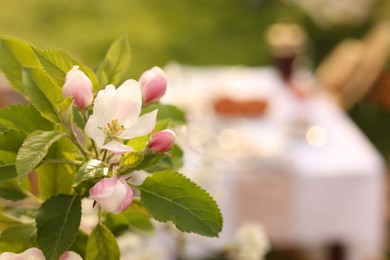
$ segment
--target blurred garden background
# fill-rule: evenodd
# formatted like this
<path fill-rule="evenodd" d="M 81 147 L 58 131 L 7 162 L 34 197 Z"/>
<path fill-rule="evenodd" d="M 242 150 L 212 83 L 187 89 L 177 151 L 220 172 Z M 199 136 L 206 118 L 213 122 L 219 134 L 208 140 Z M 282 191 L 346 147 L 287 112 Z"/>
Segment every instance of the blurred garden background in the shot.
<path fill-rule="evenodd" d="M 141 72 L 155 65 L 163 66 L 172 61 L 185 64 L 204 65 L 218 64 L 223 65 L 241 65 L 256 66 L 269 65 L 271 61 L 264 34 L 266 28 L 276 22 L 294 22 L 303 26 L 307 33 L 310 43 L 310 57 L 313 68 L 343 39 L 352 37 L 357 38 L 361 37 L 378 21 L 389 18 L 390 14 L 390 0 L 366 1 L 339 1 L 345 3 L 333 4 L 356 13 L 362 12 L 365 14 L 348 20 L 348 12 L 341 17 L 322 21 L 314 20 L 316 9 L 324 11 L 321 1 L 305 1 L 308 3 L 313 2 L 309 8 L 302 8 L 304 1 L 281 0 L 202 0 L 192 1 L 174 0 L 160 1 L 120 0 L 108 1 L 74 0 L 63 1 L 41 0 L 24 1 L 20 0 L 0 0 L 0 34 L 21 38 L 41 47 L 53 47 L 65 49 L 78 59 L 93 67 L 103 55 L 111 42 L 124 34 L 128 35 L 133 55 L 129 76 L 138 77 Z M 385 153 L 390 145 L 390 140 L 378 140 L 380 129 L 364 129 L 380 147 L 381 151 Z M 360 122 L 361 115 L 353 111 L 352 113 L 362 127 L 372 124 L 372 121 Z M 372 119 L 383 112 L 371 107 L 367 113 L 376 113 L 369 115 Z M 390 132 L 390 126 L 384 125 Z"/>
<path fill-rule="evenodd" d="M 155 65 L 164 66 L 167 62 L 174 61 L 185 64 L 206 65 L 214 64 L 229 65 L 239 64 L 257 66 L 270 64 L 269 54 L 264 36 L 265 28 L 276 22 L 295 22 L 303 26 L 307 32 L 312 45 L 311 56 L 315 66 L 340 40 L 349 37 L 362 37 L 372 25 L 390 15 L 390 1 L 369 1 L 374 5 L 367 10 L 368 16 L 361 20 L 343 21 L 331 21 L 320 24 L 312 19 L 309 13 L 291 0 L 215 0 L 211 1 L 203 0 L 192 1 L 172 0 L 163 1 L 153 0 L 146 1 L 134 0 L 95 1 L 89 0 L 73 0 L 63 1 L 41 0 L 24 1 L 20 0 L 0 0 L 0 34 L 24 39 L 42 47 L 52 47 L 65 49 L 78 59 L 92 66 L 102 57 L 111 42 L 122 35 L 127 34 L 133 51 L 133 59 L 129 75 L 138 77 L 141 72 Z"/>
<path fill-rule="evenodd" d="M 80 0 L 57 1 L 49 0 L 0 0 L 0 34 L 24 39 L 38 46 L 64 49 L 74 57 L 92 67 L 101 59 L 112 41 L 123 35 L 128 35 L 132 50 L 132 59 L 129 76 L 136 78 L 144 71 L 156 65 L 162 67 L 170 62 L 199 65 L 238 65 L 257 66 L 270 65 L 272 61 L 265 39 L 265 31 L 268 26 L 277 22 L 292 22 L 300 24 L 305 30 L 308 36 L 310 65 L 314 69 L 341 40 L 348 38 L 361 38 L 378 22 L 390 18 L 390 0 L 327 1 L 334 4 L 323 5 L 322 1 L 278 0 L 205 0 L 189 1 L 177 0 L 157 1 L 124 0 L 104 1 Z M 390 130 L 390 120 L 384 120 L 388 115 L 388 111 L 381 109 L 374 104 L 360 103 L 349 112 L 386 157 L 390 150 L 390 138 L 383 138 Z M 374 128 L 370 127 L 373 123 L 382 125 Z M 334 16 L 326 16 L 327 12 Z"/>
<path fill-rule="evenodd" d="M 263 66 L 274 65 L 266 40 L 265 31 L 271 25 L 278 22 L 297 23 L 306 31 L 308 45 L 307 52 L 308 60 L 307 65 L 314 71 L 317 67 L 342 40 L 349 38 L 362 39 L 377 23 L 390 19 L 390 0 L 336 0 L 327 2 L 332 4 L 325 5 L 324 1 L 310 0 L 189 0 L 150 0 L 146 1 L 136 0 L 69 0 L 65 1 L 43 0 L 0 0 L 0 35 L 20 38 L 40 47 L 57 48 L 64 49 L 75 58 L 92 67 L 97 66 L 97 62 L 102 59 L 107 49 L 112 42 L 123 35 L 127 35 L 132 49 L 132 59 L 128 76 L 137 79 L 142 72 L 154 66 L 163 67 L 171 62 L 203 66 L 210 65 L 230 65 Z M 383 90 L 384 86 L 390 87 L 390 63 L 388 58 L 381 75 L 371 88 L 370 92 L 349 108 L 347 112 L 378 149 L 387 161 L 390 154 L 390 104 L 374 98 L 377 83 L 381 85 L 379 89 Z"/>

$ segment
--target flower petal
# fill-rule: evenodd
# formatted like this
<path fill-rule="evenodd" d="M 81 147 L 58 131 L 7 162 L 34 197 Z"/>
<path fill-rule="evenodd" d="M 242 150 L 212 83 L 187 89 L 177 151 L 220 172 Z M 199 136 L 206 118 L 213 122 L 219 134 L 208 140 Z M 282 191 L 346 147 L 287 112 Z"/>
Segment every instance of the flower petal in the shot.
<path fill-rule="evenodd" d="M 135 124 L 140 114 L 142 105 L 142 96 L 140 87 L 137 81 L 133 80 L 127 80 L 117 89 L 117 93 L 119 101 L 116 105 L 118 108 L 117 118 L 120 123 L 125 127 L 123 128 L 128 128 Z"/>
<path fill-rule="evenodd" d="M 125 185 L 126 186 L 124 186 L 126 190 L 126 194 L 120 206 L 120 212 L 121 212 L 125 210 L 129 207 L 132 202 L 133 198 L 133 192 L 130 187 L 125 180 L 126 179 L 121 178 L 119 181 Z"/>
<path fill-rule="evenodd" d="M 92 187 L 89 191 L 89 193 L 92 199 L 97 200 L 106 198 L 111 197 L 115 190 L 115 186 L 118 180 L 116 175 L 115 175 L 110 178 L 104 178 L 102 179 Z"/>
<path fill-rule="evenodd" d="M 117 92 L 114 86 L 112 85 L 107 85 L 105 89 L 99 91 L 96 98 L 94 102 L 93 113 L 97 118 L 97 123 L 99 127 L 106 127 L 108 123 L 109 123 L 113 122 L 111 121 L 116 118 L 117 110 L 118 110 L 117 105 L 118 103 Z"/>
<path fill-rule="evenodd" d="M 104 145 L 105 135 L 98 127 L 97 118 L 95 115 L 92 115 L 89 117 L 84 129 L 87 136 L 93 139 L 96 143 L 98 147 L 99 148 L 100 148 Z"/>
<path fill-rule="evenodd" d="M 129 146 L 127 146 L 115 140 L 113 140 L 108 143 L 100 147 L 108 150 L 116 154 L 121 154 L 134 151 L 133 150 L 133 148 Z"/>
<path fill-rule="evenodd" d="M 148 113 L 141 116 L 135 124 L 131 127 L 127 129 L 124 129 L 122 133 L 118 136 L 121 138 L 126 139 L 130 139 L 135 137 L 142 136 L 146 135 L 153 131 L 154 128 L 156 123 L 156 118 L 158 110 L 154 110 L 154 111 Z"/>
<path fill-rule="evenodd" d="M 64 252 L 60 257 L 59 260 L 82 260 L 81 256 L 75 252 L 73 251 L 68 251 Z"/>

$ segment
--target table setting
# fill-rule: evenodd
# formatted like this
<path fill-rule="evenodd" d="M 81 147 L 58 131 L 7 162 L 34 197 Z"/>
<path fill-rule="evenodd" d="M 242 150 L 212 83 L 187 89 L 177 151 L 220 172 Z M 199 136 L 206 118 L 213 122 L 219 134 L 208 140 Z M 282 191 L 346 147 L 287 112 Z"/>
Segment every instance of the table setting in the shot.
<path fill-rule="evenodd" d="M 177 130 L 178 139 L 185 151 L 184 170 L 189 176 L 203 185 L 216 197 L 224 216 L 224 228 L 219 238 L 205 240 L 188 234 L 193 254 L 202 254 L 205 248 L 209 250 L 219 250 L 229 244 L 242 225 L 253 222 L 261 224 L 273 246 L 282 248 L 292 246 L 322 249 L 335 244 L 343 246 L 347 259 L 373 259 L 380 255 L 384 240 L 384 182 L 385 164 L 383 159 L 375 148 L 346 114 L 318 83 L 309 71 L 301 71 L 294 75 L 293 84 L 287 84 L 274 67 L 221 66 L 199 67 L 172 63 L 165 67 L 170 86 L 162 102 L 174 103 L 188 113 L 188 125 Z M 305 95 L 297 95 L 296 86 L 304 91 Z"/>

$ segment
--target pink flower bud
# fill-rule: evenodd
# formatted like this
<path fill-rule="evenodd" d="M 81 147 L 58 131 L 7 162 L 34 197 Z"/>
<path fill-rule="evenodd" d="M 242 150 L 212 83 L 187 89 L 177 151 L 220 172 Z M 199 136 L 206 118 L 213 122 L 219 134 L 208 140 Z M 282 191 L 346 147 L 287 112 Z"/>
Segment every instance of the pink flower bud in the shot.
<path fill-rule="evenodd" d="M 78 108 L 82 109 L 90 105 L 93 100 L 92 88 L 92 84 L 89 78 L 83 72 L 79 70 L 79 66 L 76 65 L 66 74 L 65 81 L 62 91 L 64 97 L 74 97 L 75 104 Z"/>
<path fill-rule="evenodd" d="M 130 205 L 132 201 L 133 192 L 129 186 L 124 179 L 120 179 L 115 175 L 110 178 L 104 178 L 94 185 L 89 191 L 90 197 L 96 201 L 102 209 L 108 212 L 112 212 L 117 214 L 127 209 Z"/>
<path fill-rule="evenodd" d="M 45 257 L 40 249 L 34 247 L 29 249 L 28 249 L 23 252 L 19 254 L 9 252 L 5 252 L 0 254 L 0 260 L 25 260 L 29 259 L 40 260 L 45 260 Z"/>
<path fill-rule="evenodd" d="M 71 251 L 67 251 L 65 252 L 60 256 L 59 260 L 82 260 L 82 257 L 78 254 L 75 252 Z"/>
<path fill-rule="evenodd" d="M 151 69 L 143 73 L 140 78 L 139 81 L 141 88 L 144 104 L 148 104 L 152 102 L 157 101 L 165 94 L 167 86 L 167 81 L 165 73 L 158 67 L 156 66 Z"/>
<path fill-rule="evenodd" d="M 155 153 L 158 152 L 165 152 L 172 148 L 174 146 L 175 142 L 176 136 L 174 132 L 170 130 L 163 130 L 154 134 L 151 139 L 149 143 L 148 148 Z"/>

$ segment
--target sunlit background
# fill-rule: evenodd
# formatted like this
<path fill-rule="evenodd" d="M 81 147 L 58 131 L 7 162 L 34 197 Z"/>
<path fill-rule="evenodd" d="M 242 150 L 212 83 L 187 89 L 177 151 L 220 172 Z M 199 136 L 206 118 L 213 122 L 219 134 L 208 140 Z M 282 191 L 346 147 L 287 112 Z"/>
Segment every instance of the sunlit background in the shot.
<path fill-rule="evenodd" d="M 256 67 L 275 66 L 275 49 L 269 30 L 275 23 L 294 24 L 302 34 L 304 50 L 299 53 L 296 62 L 317 79 L 319 84 L 331 94 L 339 105 L 339 109 L 355 122 L 373 144 L 386 164 L 390 154 L 390 76 L 389 49 L 390 27 L 387 21 L 390 17 L 390 1 L 386 0 L 201 0 L 149 0 L 145 1 L 137 0 L 70 0 L 64 1 L 42 0 L 0 0 L 0 35 L 20 38 L 40 47 L 64 49 L 74 57 L 92 67 L 96 66 L 112 42 L 123 35 L 127 35 L 132 49 L 132 59 L 128 77 L 138 78 L 142 72 L 154 66 L 169 68 L 171 77 L 186 79 L 182 74 L 188 70 L 174 66 L 189 65 L 205 69 L 212 65 Z M 301 124 L 294 124 L 293 135 L 302 135 L 312 147 L 321 147 L 333 138 L 322 125 L 312 125 L 302 133 Z M 226 128 L 220 131 L 217 140 L 221 149 L 229 150 L 235 159 L 235 150 L 242 154 L 242 150 L 236 150 L 238 145 L 248 153 L 247 147 L 237 137 L 241 132 Z M 313 259 L 302 253 L 300 245 L 286 248 L 275 246 L 266 259 Z M 250 157 L 256 152 L 267 156 L 266 152 L 283 149 L 282 140 L 272 131 L 264 131 L 263 144 L 271 147 L 265 152 L 258 148 L 246 155 Z M 195 156 L 200 153 L 212 157 L 223 157 L 227 154 L 216 154 L 212 156 L 203 150 L 208 137 L 204 134 L 198 134 L 206 140 L 191 140 Z M 316 248 L 310 248 L 311 255 L 315 254 Z M 194 114 L 195 121 L 201 116 Z M 256 134 L 263 135 L 260 128 Z"/>

